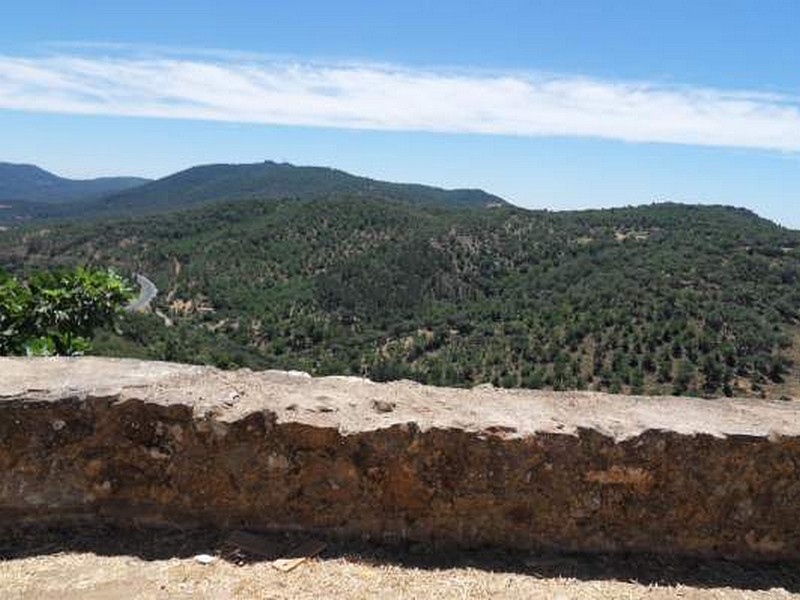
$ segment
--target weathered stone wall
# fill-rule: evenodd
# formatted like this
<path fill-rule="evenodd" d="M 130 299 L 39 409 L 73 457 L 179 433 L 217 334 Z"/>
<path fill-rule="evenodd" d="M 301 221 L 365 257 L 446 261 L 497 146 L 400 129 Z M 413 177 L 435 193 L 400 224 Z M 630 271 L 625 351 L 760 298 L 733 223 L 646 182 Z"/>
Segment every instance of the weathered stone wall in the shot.
<path fill-rule="evenodd" d="M 77 359 L 0 359 L 0 525 L 79 518 L 207 523 L 215 526 L 258 529 L 302 529 L 388 541 L 411 540 L 449 545 L 597 551 L 648 551 L 758 558 L 800 558 L 800 406 L 794 402 L 625 397 L 596 394 L 430 388 L 407 382 L 376 384 L 355 378 L 312 378 L 296 373 L 221 372 L 210 368 L 135 361 L 85 358 Z"/>

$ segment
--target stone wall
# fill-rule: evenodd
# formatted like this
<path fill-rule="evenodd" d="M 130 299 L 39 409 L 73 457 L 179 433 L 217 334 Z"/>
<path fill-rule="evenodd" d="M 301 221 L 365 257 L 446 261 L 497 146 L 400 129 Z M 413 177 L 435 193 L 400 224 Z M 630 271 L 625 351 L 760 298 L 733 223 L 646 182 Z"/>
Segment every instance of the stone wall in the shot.
<path fill-rule="evenodd" d="M 78 519 L 105 519 L 124 524 L 138 521 L 205 524 L 229 528 L 311 530 L 332 535 L 395 542 L 407 540 L 465 547 L 490 546 L 578 551 L 640 551 L 756 558 L 800 558 L 800 405 L 794 402 L 627 397 L 597 394 L 431 388 L 408 382 L 382 384 L 346 377 L 312 378 L 298 372 L 223 372 L 211 368 L 127 360 L 81 359 L 0 359 L 0 525 Z"/>

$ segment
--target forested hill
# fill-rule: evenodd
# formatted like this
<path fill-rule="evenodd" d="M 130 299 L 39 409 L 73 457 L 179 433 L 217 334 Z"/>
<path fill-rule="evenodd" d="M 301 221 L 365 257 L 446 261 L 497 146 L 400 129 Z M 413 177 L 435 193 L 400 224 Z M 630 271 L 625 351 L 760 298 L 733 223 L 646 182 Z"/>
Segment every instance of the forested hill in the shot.
<path fill-rule="evenodd" d="M 507 204 L 503 199 L 480 190 L 469 189 L 449 190 L 415 184 L 392 183 L 355 176 L 339 170 L 320 167 L 305 167 L 267 161 L 253 164 L 221 164 L 198 166 L 179 172 L 136 189 L 108 196 L 91 209 L 101 214 L 132 214 L 189 207 L 213 201 L 227 200 L 296 198 L 311 199 L 339 197 L 380 199 L 433 204 L 449 204 L 461 206 L 486 206 Z"/>
<path fill-rule="evenodd" d="M 14 226 L 37 220 L 62 220 L 80 218 L 100 218 L 129 217 L 190 208 L 216 202 L 294 198 L 311 199 L 367 199 L 460 207 L 496 207 L 508 204 L 501 198 L 478 189 L 459 189 L 449 190 L 425 185 L 386 182 L 357 176 L 332 168 L 295 166 L 290 164 L 267 161 L 253 164 L 221 164 L 197 166 L 154 181 L 134 178 L 106 178 L 84 181 L 62 179 L 33 165 L 14 165 L 0 162 L 0 226 Z"/>
<path fill-rule="evenodd" d="M 135 187 L 147 182 L 149 180 L 133 177 L 107 177 L 84 180 L 76 180 L 60 177 L 34 165 L 16 164 L 0 162 L 0 203 L 15 201 L 31 204 L 35 203 L 62 204 L 89 200 L 98 198 Z"/>
<path fill-rule="evenodd" d="M 321 199 L 247 200 L 125 220 L 28 228 L 0 233 L 0 264 L 11 268 L 80 263 L 111 265 L 148 274 L 161 290 L 155 306 L 162 315 L 126 316 L 119 334 L 107 332 L 98 337 L 97 349 L 105 353 L 234 366 L 295 368 L 317 373 L 359 374 L 378 379 L 409 378 L 433 384 L 468 385 L 491 382 L 498 386 L 659 393 L 785 395 L 797 393 L 800 320 L 800 232 L 784 229 L 741 209 L 662 204 L 632 208 L 576 212 L 528 211 L 511 207 L 454 209 L 443 206 L 347 196 Z"/>

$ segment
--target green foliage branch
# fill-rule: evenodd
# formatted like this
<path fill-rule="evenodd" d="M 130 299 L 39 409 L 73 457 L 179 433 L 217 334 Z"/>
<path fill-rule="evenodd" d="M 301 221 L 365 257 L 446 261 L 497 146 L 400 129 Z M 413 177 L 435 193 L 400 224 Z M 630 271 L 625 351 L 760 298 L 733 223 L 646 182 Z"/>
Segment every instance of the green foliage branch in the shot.
<path fill-rule="evenodd" d="M 121 276 L 110 270 L 77 268 L 73 270 L 44 271 L 33 273 L 23 279 L 0 271 L 0 355 L 80 355 L 89 350 L 92 333 L 97 328 L 110 325 L 123 304 L 132 297 L 132 289 Z"/>

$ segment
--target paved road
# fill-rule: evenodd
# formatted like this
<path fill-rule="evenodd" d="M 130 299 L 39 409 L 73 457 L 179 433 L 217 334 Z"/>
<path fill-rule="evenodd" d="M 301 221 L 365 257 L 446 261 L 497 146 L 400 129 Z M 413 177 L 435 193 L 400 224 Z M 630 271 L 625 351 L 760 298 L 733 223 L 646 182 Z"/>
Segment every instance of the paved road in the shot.
<path fill-rule="evenodd" d="M 132 312 L 142 312 L 149 309 L 151 301 L 157 296 L 158 290 L 153 282 L 143 275 L 139 274 L 135 274 L 135 278 L 140 287 L 140 293 L 138 297 L 130 302 L 126 307 L 126 310 Z"/>

